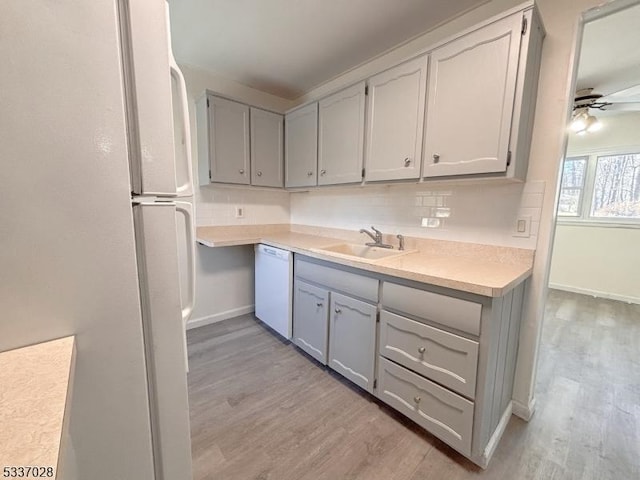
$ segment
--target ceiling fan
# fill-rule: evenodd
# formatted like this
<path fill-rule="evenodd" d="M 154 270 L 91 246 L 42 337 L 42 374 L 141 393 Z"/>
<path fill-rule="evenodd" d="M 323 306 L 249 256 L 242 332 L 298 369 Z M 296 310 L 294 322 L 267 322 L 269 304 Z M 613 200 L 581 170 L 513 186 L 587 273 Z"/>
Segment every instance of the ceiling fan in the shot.
<path fill-rule="evenodd" d="M 571 129 L 579 135 L 582 135 L 596 131 L 600 129 L 602 125 L 597 118 L 589 113 L 589 109 L 596 109 L 602 111 L 636 111 L 640 112 L 640 84 L 606 95 L 595 92 L 593 88 L 588 88 L 577 90 L 574 100 L 573 113 L 571 125 Z"/>

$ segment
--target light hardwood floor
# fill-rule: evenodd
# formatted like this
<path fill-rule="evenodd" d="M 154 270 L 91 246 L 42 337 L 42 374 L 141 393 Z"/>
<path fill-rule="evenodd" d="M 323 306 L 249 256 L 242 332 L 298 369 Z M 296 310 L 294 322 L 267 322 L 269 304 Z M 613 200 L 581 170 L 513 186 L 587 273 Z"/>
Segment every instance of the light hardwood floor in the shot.
<path fill-rule="evenodd" d="M 513 416 L 488 469 L 483 471 L 417 426 L 279 338 L 250 315 L 188 331 L 190 367 L 189 380 L 194 468 L 194 479 L 237 480 L 457 480 L 471 478 L 516 480 L 532 479 L 605 480 L 640 480 L 640 306 L 551 290 L 548 302 L 539 363 L 536 412 L 529 424 Z"/>

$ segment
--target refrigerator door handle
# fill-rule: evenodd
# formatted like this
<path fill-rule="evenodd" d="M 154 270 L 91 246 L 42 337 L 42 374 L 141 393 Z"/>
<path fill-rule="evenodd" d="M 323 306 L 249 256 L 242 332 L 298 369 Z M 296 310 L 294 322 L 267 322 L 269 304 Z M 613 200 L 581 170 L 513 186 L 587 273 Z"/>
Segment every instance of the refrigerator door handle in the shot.
<path fill-rule="evenodd" d="M 185 221 L 187 248 L 187 257 L 188 287 L 189 291 L 188 296 L 188 304 L 182 307 L 182 317 L 183 323 L 186 329 L 186 323 L 192 314 L 195 303 L 195 243 L 194 226 L 192 205 L 188 202 L 175 201 L 176 211 L 181 213 L 185 217 Z"/>
<path fill-rule="evenodd" d="M 168 51 L 170 74 L 177 84 L 180 107 L 180 120 L 182 123 L 182 131 L 183 135 L 182 142 L 184 146 L 184 158 L 187 175 L 185 183 L 176 186 L 176 193 L 178 197 L 192 196 L 193 194 L 192 152 L 191 147 L 191 141 L 190 124 L 188 106 L 188 99 L 185 79 L 176 61 L 172 51 L 169 3 L 165 2 L 166 17 L 168 40 Z"/>
<path fill-rule="evenodd" d="M 183 75 L 175 60 L 169 45 L 169 60 L 170 72 L 177 84 L 179 92 L 180 109 L 182 126 L 182 130 L 184 137 L 182 140 L 185 154 L 184 158 L 186 165 L 187 178 L 183 184 L 177 186 L 176 192 L 178 196 L 193 196 L 192 152 L 191 147 L 191 138 L 188 105 L 188 100 L 185 80 Z"/>

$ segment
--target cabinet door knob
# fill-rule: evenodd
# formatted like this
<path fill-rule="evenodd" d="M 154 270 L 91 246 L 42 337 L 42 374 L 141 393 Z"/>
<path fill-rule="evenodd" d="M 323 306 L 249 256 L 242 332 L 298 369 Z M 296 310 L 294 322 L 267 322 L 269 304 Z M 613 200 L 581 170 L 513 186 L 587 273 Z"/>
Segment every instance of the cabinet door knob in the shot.
<path fill-rule="evenodd" d="M 421 399 L 421 397 L 417 396 L 414 397 L 414 401 L 416 404 L 420 403 Z"/>
<path fill-rule="evenodd" d="M 309 171 L 307 174 L 308 176 L 312 176 L 313 174 L 313 172 Z"/>
<path fill-rule="evenodd" d="M 335 308 L 335 310 L 334 310 L 336 314 L 340 314 L 342 312 L 340 308 Z"/>
<path fill-rule="evenodd" d="M 407 156 L 404 160 L 404 167 L 409 167 L 411 163 L 411 159 L 408 157 Z"/>
<path fill-rule="evenodd" d="M 420 347 L 418 350 L 418 351 L 420 354 L 424 354 L 426 350 L 426 348 L 424 347 Z"/>
<path fill-rule="evenodd" d="M 323 305 L 323 303 L 317 303 L 317 305 L 316 303 L 317 307 L 322 307 Z"/>
<path fill-rule="evenodd" d="M 323 169 L 323 171 L 322 169 L 320 173 L 322 177 L 323 176 L 326 174 L 326 170 Z"/>
<path fill-rule="evenodd" d="M 244 174 L 244 169 L 239 169 L 239 173 L 242 174 Z"/>
<path fill-rule="evenodd" d="M 262 176 L 262 172 L 260 171 L 258 171 L 257 174 L 258 177 L 261 177 Z"/>
<path fill-rule="evenodd" d="M 434 163 L 439 163 L 440 157 L 440 155 L 438 154 L 433 154 L 433 159 Z"/>

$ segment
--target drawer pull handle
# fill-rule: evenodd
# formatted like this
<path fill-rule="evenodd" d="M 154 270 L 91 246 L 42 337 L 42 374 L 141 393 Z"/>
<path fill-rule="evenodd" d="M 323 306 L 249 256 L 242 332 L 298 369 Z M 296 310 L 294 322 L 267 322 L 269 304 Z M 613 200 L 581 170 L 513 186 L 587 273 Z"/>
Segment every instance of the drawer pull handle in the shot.
<path fill-rule="evenodd" d="M 411 163 L 411 159 L 408 157 L 407 156 L 404 160 L 404 167 L 409 167 Z"/>
<path fill-rule="evenodd" d="M 314 173 L 310 171 L 308 172 L 307 173 L 308 176 L 312 176 L 313 174 Z"/>
<path fill-rule="evenodd" d="M 322 169 L 320 173 L 321 173 L 321 177 L 322 176 L 326 175 L 326 170 Z"/>
<path fill-rule="evenodd" d="M 414 398 L 414 402 L 417 404 L 419 404 L 421 400 L 421 397 L 417 396 L 415 397 Z"/>
<path fill-rule="evenodd" d="M 323 305 L 323 303 L 317 303 L 317 305 L 316 303 L 317 307 L 322 307 Z"/>
<path fill-rule="evenodd" d="M 433 163 L 435 164 L 439 163 L 440 159 L 440 155 L 438 154 L 433 154 Z"/>
<path fill-rule="evenodd" d="M 262 176 L 262 172 L 260 171 L 258 171 L 257 174 L 257 176 L 261 177 Z"/>
<path fill-rule="evenodd" d="M 239 169 L 239 173 L 242 174 L 244 174 L 244 169 Z"/>
<path fill-rule="evenodd" d="M 335 308 L 335 313 L 337 314 L 339 314 L 343 311 L 339 308 Z"/>
<path fill-rule="evenodd" d="M 424 354 L 426 350 L 426 348 L 424 347 L 419 347 L 418 351 L 420 354 Z"/>

